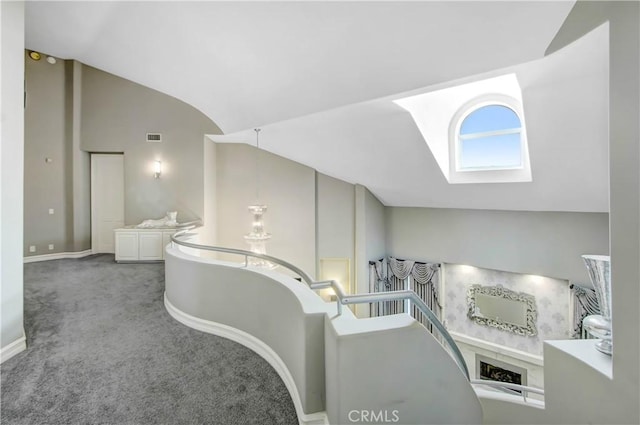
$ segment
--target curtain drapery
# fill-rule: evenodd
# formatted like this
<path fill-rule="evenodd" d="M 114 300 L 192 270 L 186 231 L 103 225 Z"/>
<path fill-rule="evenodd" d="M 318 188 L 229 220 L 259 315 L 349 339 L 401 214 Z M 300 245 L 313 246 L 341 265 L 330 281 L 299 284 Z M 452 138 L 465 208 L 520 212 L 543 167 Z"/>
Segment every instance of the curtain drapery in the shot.
<path fill-rule="evenodd" d="M 573 283 L 570 287 L 573 298 L 573 324 L 572 329 L 573 333 L 572 337 L 578 339 L 584 338 L 582 324 L 584 318 L 589 315 L 596 314 L 601 314 L 595 290 L 574 284 Z"/>
<path fill-rule="evenodd" d="M 370 293 L 389 291 L 387 277 L 384 274 L 384 258 L 379 260 L 369 262 L 369 289 Z M 370 316 L 374 317 L 384 315 L 384 308 L 383 303 L 370 303 Z"/>
<path fill-rule="evenodd" d="M 415 284 L 412 288 L 434 313 L 440 320 L 441 316 L 441 305 L 438 294 L 438 282 L 434 282 L 441 265 L 434 263 L 418 263 L 416 262 L 411 271 L 411 276 Z M 422 323 L 432 332 L 432 325 L 423 315 L 418 308 L 413 307 L 412 316 Z"/>
<path fill-rule="evenodd" d="M 441 318 L 441 305 L 439 297 L 439 289 L 438 272 L 441 264 L 435 263 L 426 263 L 389 257 L 387 260 L 386 277 L 383 273 L 384 269 L 384 260 L 370 262 L 370 291 L 375 292 L 413 290 L 422 299 L 438 318 Z M 386 302 L 371 304 L 371 315 L 375 316 L 404 313 L 408 304 L 404 301 L 390 301 Z M 432 331 L 432 326 L 416 306 L 411 306 L 410 312 L 413 317 Z"/>

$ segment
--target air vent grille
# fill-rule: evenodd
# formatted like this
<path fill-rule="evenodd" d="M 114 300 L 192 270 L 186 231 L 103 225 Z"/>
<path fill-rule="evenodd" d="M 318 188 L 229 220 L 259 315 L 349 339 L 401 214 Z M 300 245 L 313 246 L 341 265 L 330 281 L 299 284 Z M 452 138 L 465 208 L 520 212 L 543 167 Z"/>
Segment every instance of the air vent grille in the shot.
<path fill-rule="evenodd" d="M 159 143 L 162 142 L 162 137 L 161 133 L 147 133 L 146 136 L 146 141 L 149 142 Z"/>

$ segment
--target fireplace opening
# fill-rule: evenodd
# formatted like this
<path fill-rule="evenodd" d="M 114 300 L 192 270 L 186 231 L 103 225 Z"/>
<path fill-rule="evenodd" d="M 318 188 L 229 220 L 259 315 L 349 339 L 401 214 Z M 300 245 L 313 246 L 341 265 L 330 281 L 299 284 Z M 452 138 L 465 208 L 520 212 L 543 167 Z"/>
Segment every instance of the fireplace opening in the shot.
<path fill-rule="evenodd" d="M 490 380 L 527 386 L 527 370 L 523 368 L 501 361 L 476 354 L 476 378 L 479 379 Z M 522 391 L 515 390 L 510 390 L 519 393 Z"/>

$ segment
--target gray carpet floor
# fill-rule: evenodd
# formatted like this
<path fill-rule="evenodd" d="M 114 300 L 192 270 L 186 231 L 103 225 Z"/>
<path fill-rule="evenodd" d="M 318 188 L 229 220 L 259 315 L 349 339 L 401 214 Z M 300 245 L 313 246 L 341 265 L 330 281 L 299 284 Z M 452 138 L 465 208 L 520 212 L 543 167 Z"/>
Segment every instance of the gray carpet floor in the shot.
<path fill-rule="evenodd" d="M 163 306 L 164 264 L 115 264 L 112 255 L 95 255 L 83 259 L 47 261 L 25 265 L 25 325 L 28 349 L 1 365 L 1 424 L 298 424 L 295 409 L 283 382 L 267 362 L 250 350 L 232 341 L 191 329 L 174 320 Z"/>

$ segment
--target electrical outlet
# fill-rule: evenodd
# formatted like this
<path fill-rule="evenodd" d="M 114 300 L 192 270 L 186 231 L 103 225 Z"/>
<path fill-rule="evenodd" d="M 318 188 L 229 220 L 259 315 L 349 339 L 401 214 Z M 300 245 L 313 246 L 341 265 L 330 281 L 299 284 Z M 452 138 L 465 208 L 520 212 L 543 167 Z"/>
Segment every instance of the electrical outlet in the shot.
<path fill-rule="evenodd" d="M 29 247 L 29 252 L 32 253 L 36 252 L 36 246 L 32 245 L 30 246 Z"/>
<path fill-rule="evenodd" d="M 54 248 L 54 244 L 49 244 L 48 247 L 49 250 L 53 250 Z"/>
<path fill-rule="evenodd" d="M 48 212 L 49 212 L 50 215 L 53 215 L 54 213 L 54 209 L 52 208 L 50 208 Z"/>

